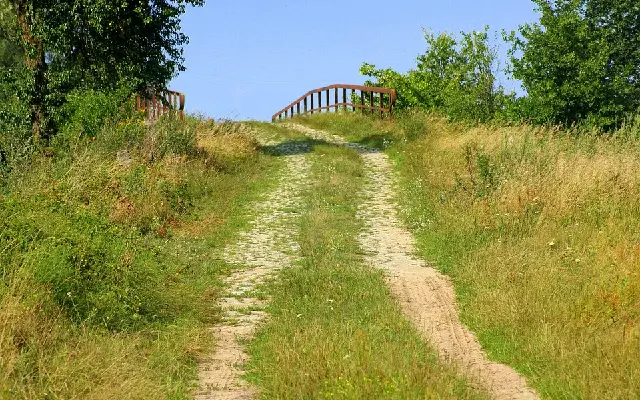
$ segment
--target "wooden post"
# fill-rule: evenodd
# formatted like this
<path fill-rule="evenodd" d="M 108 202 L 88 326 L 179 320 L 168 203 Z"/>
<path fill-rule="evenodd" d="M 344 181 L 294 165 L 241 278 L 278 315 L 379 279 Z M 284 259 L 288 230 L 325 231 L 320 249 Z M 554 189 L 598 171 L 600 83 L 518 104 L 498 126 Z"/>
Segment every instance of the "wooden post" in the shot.
<path fill-rule="evenodd" d="M 355 89 L 352 89 L 351 94 L 352 107 L 352 111 L 355 112 L 356 110 L 354 97 L 357 97 L 357 93 Z"/>
<path fill-rule="evenodd" d="M 186 96 L 182 93 L 180 93 L 179 96 L 179 116 L 180 120 L 183 120 L 184 118 L 185 97 Z"/>
<path fill-rule="evenodd" d="M 369 94 L 370 100 L 370 106 L 373 107 L 375 106 L 374 101 L 374 93 L 372 90 Z M 374 112 L 374 110 L 372 109 L 370 109 L 372 115 Z"/>
<path fill-rule="evenodd" d="M 347 110 L 346 103 L 347 105 L 347 89 L 345 88 L 343 88 L 343 101 L 342 101 L 345 105 L 345 110 Z"/>
<path fill-rule="evenodd" d="M 153 112 L 150 115 L 150 120 L 155 120 L 156 118 L 156 109 L 155 111 L 156 105 L 156 100 L 155 91 L 152 95 L 151 102 L 151 107 L 149 108 L 153 108 Z"/>
<path fill-rule="evenodd" d="M 330 105 L 330 91 L 328 88 L 326 91 L 326 106 L 329 107 Z M 330 110 L 330 108 L 327 108 L 327 112 L 331 111 Z"/>

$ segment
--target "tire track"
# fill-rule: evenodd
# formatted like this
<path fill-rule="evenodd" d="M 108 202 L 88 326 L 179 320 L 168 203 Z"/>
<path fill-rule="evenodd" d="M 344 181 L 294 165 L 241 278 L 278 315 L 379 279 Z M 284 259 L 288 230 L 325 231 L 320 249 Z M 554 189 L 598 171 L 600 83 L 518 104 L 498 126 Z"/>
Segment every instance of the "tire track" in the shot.
<path fill-rule="evenodd" d="M 224 280 L 226 287 L 226 296 L 220 299 L 219 305 L 222 310 L 222 321 L 210 330 L 216 339 L 215 347 L 210 356 L 199 360 L 198 370 L 199 386 L 195 398 L 199 400 L 246 400 L 256 398 L 257 390 L 241 378 L 244 373 L 242 366 L 249 360 L 242 343 L 252 338 L 256 327 L 268 317 L 264 310 L 269 301 L 252 297 L 252 292 L 280 269 L 290 266 L 297 260 L 299 252 L 297 237 L 297 211 L 301 205 L 301 193 L 308 184 L 309 170 L 309 162 L 306 155 L 308 148 L 304 143 L 286 142 L 281 144 L 265 143 L 272 146 L 279 155 L 287 155 L 284 159 L 285 164 L 276 189 L 254 207 L 256 215 L 248 231 L 241 233 L 237 242 L 223 250 L 222 257 L 225 261 L 238 266 L 238 270 Z"/>
<path fill-rule="evenodd" d="M 356 144 L 346 142 L 340 137 L 299 125 L 289 124 L 290 128 L 296 129 L 314 138 L 354 148 L 362 155 L 365 165 L 364 202 L 360 205 L 358 215 L 366 227 L 358 239 L 367 254 L 366 260 L 368 264 L 386 271 L 388 285 L 403 311 L 423 336 L 431 343 L 441 358 L 456 364 L 473 385 L 488 392 L 495 400 L 531 400 L 540 398 L 536 392 L 527 386 L 526 380 L 509 366 L 488 360 L 475 335 L 461 324 L 453 286 L 449 278 L 415 257 L 415 242 L 411 233 L 403 227 L 397 215 L 395 200 L 396 180 L 387 155 Z"/>

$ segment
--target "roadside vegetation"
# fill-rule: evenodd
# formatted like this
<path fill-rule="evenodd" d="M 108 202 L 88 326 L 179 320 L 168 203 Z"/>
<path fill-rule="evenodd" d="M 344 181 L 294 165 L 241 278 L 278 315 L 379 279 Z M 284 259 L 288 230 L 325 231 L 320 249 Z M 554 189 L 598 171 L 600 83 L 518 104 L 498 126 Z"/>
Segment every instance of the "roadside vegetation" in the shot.
<path fill-rule="evenodd" d="M 488 27 L 470 32 L 441 32 L 423 31 L 427 50 L 416 57 L 416 67 L 404 73 L 366 63 L 362 65 L 360 72 L 369 78 L 365 84 L 397 89 L 398 93 L 397 110 L 418 109 L 436 111 L 452 120 L 476 123 L 497 122 L 503 124 L 553 125 L 568 128 L 578 125 L 587 126 L 588 130 L 611 131 L 618 129 L 640 109 L 640 101 L 638 80 L 640 76 L 640 27 L 636 22 L 640 13 L 635 0 L 621 0 L 614 3 L 603 0 L 532 0 L 540 17 L 539 22 L 522 24 L 517 31 L 492 33 Z M 520 85 L 520 91 L 507 90 L 502 85 L 510 80 L 512 89 Z M 499 58 L 500 48 L 507 49 L 508 60 Z"/>
<path fill-rule="evenodd" d="M 383 273 L 364 264 L 357 240 L 361 225 L 355 214 L 360 198 L 356 194 L 362 181 L 362 160 L 354 150 L 316 142 L 310 155 L 312 162 L 312 185 L 305 193 L 305 209 L 301 211 L 301 230 L 300 243 L 302 258 L 298 266 L 281 271 L 277 279 L 263 289 L 272 300 L 268 310 L 270 318 L 249 347 L 253 359 L 249 366 L 250 377 L 262 390 L 262 399 L 359 399 L 372 398 L 398 399 L 421 398 L 456 399 L 484 398 L 482 394 L 470 389 L 452 368 L 442 365 L 395 305 L 384 282 Z"/>
<path fill-rule="evenodd" d="M 168 118 L 150 127 L 134 112 L 106 118 L 92 137 L 79 131 L 92 124 L 82 119 L 91 111 L 81 107 L 59 135 L 42 151 L 14 162 L 0 176 L 0 339 L 0 398 L 14 399 L 55 398 L 111 399 L 116 398 L 189 398 L 195 383 L 195 357 L 211 345 L 213 339 L 206 329 L 217 319 L 216 298 L 221 289 L 220 279 L 230 268 L 215 257 L 216 250 L 232 239 L 252 215 L 246 207 L 261 191 L 269 188 L 269 176 L 277 172 L 278 160 L 261 155 L 256 142 L 247 133 L 249 128 L 233 123 L 217 124 L 189 116 L 184 122 Z M 90 95 L 81 102 L 89 108 L 100 96 Z"/>
<path fill-rule="evenodd" d="M 277 175 L 278 159 L 263 155 L 251 133 L 265 129 L 261 124 L 244 125 L 189 116 L 183 121 L 168 116 L 150 127 L 133 107 L 133 97 L 150 86 L 159 91 L 183 68 L 182 46 L 188 39 L 180 30 L 180 18 L 187 5 L 201 6 L 204 2 L 196 0 L 148 3 L 91 1 L 82 3 L 65 1 L 33 2 L 0 0 L 0 399 L 125 399 L 190 398 L 195 385 L 196 356 L 210 347 L 213 339 L 207 330 L 220 315 L 215 306 L 222 278 L 231 269 L 216 257 L 216 251 L 235 236 L 252 215 L 247 205 L 270 185 L 272 175 Z"/>
<path fill-rule="evenodd" d="M 492 359 L 509 364 L 525 375 L 532 386 L 547 398 L 629 399 L 639 397 L 640 345 L 640 277 L 638 271 L 640 237 L 637 232 L 640 198 L 640 126 L 635 121 L 608 135 L 576 130 L 563 130 L 528 126 L 506 127 L 487 125 L 472 126 L 447 122 L 447 118 L 431 113 L 413 112 L 397 116 L 395 121 L 382 121 L 358 115 L 317 115 L 299 120 L 314 127 L 345 135 L 351 140 L 382 148 L 394 159 L 403 184 L 397 201 L 407 226 L 416 234 L 420 256 L 451 277 L 455 285 L 463 322 L 475 332 Z"/>

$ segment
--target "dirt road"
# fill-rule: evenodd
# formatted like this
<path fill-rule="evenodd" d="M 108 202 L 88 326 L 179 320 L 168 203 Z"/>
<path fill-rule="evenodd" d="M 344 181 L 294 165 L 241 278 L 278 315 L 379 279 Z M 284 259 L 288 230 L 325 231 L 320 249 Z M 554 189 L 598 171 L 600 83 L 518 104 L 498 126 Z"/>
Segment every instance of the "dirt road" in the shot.
<path fill-rule="evenodd" d="M 457 366 L 470 382 L 488 393 L 496 400 L 524 399 L 539 399 L 538 395 L 528 386 L 524 378 L 508 366 L 488 360 L 474 334 L 461 324 L 453 286 L 448 278 L 416 257 L 414 238 L 400 223 L 396 210 L 395 193 L 397 185 L 390 162 L 385 154 L 345 141 L 340 137 L 299 125 L 289 124 L 289 128 L 299 131 L 312 138 L 356 149 L 362 155 L 365 165 L 364 202 L 360 205 L 358 215 L 365 227 L 359 238 L 362 249 L 367 253 L 366 262 L 373 267 L 386 271 L 388 285 L 403 312 L 421 334 L 433 347 L 441 358 Z M 293 209 L 300 201 L 301 186 L 308 183 L 308 163 L 303 152 L 293 150 L 287 158 L 287 166 L 277 189 L 263 202 L 256 206 L 257 216 L 252 228 L 243 235 L 237 245 L 226 250 L 225 257 L 228 261 L 248 267 L 228 277 L 229 297 L 222 300 L 221 306 L 225 311 L 225 321 L 213 330 L 218 344 L 211 358 L 200 364 L 201 389 L 197 399 L 251 399 L 256 392 L 239 378 L 242 374 L 241 365 L 247 358 L 238 340 L 249 338 L 256 326 L 265 316 L 263 312 L 254 310 L 266 304 L 248 295 L 255 286 L 277 270 L 292 264 L 295 260 L 297 250 L 295 240 L 295 214 L 282 210 Z"/>
<path fill-rule="evenodd" d="M 257 287 L 280 269 L 292 265 L 297 258 L 298 251 L 296 218 L 300 215 L 295 211 L 300 205 L 300 194 L 307 182 L 309 165 L 304 150 L 294 143 L 274 143 L 266 142 L 262 145 L 272 145 L 280 155 L 286 155 L 284 167 L 276 188 L 262 201 L 253 207 L 256 216 L 251 224 L 251 228 L 241 234 L 237 243 L 224 249 L 222 257 L 226 262 L 236 265 L 239 269 L 226 279 L 226 296 L 220 300 L 220 306 L 223 311 L 222 322 L 211 329 L 217 343 L 210 356 L 199 361 L 199 388 L 196 395 L 196 400 L 243 400 L 255 398 L 256 390 L 242 379 L 243 371 L 242 366 L 248 359 L 242 343 L 252 337 L 257 325 L 263 321 L 266 315 L 263 309 L 269 302 L 254 297 L 252 293 Z"/>

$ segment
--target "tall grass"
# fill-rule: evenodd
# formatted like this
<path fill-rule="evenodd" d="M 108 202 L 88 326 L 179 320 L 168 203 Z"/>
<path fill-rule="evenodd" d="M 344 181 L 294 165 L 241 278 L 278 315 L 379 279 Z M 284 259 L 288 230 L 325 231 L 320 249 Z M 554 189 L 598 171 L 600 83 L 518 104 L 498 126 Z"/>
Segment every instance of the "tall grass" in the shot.
<path fill-rule="evenodd" d="M 20 160 L 4 171 L 0 197 L 0 399 L 64 398 L 110 399 L 115 398 L 189 398 L 195 379 L 195 356 L 210 344 L 211 338 L 205 328 L 219 316 L 213 305 L 221 285 L 219 279 L 229 268 L 213 257 L 214 248 L 222 246 L 248 218 L 246 206 L 262 189 L 256 182 L 269 182 L 268 174 L 277 170 L 278 162 L 260 154 L 257 144 L 249 135 L 229 125 L 224 127 L 189 118 L 184 122 L 168 119 L 149 127 L 134 114 L 106 119 L 96 135 L 86 135 L 81 122 L 71 125 L 40 154 Z"/>
<path fill-rule="evenodd" d="M 403 177 L 403 193 L 400 201 L 406 223 L 417 236 L 421 255 L 452 278 L 455 284 L 464 322 L 475 331 L 492 358 L 515 366 L 543 394 L 551 398 L 629 399 L 640 397 L 640 232 L 640 157 L 639 126 L 632 123 L 613 135 L 520 126 L 515 127 L 465 126 L 450 124 L 435 115 L 402 116 L 396 123 L 382 122 L 353 117 L 322 116 L 308 121 L 312 124 L 349 133 L 353 140 L 369 140 L 378 136 L 384 137 Z"/>

